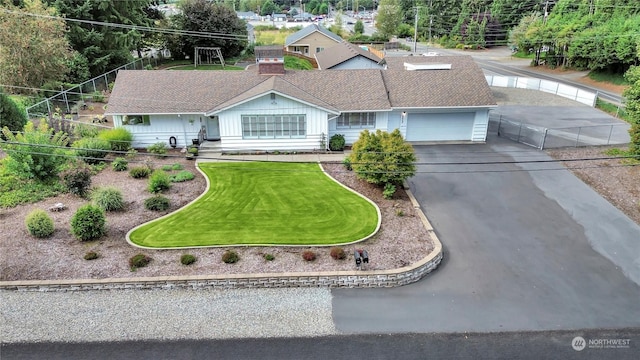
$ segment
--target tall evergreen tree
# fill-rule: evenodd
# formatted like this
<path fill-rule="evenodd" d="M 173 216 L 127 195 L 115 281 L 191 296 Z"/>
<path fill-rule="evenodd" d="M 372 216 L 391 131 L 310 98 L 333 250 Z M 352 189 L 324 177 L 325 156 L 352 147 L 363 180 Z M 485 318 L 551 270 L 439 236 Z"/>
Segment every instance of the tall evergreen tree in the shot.
<path fill-rule="evenodd" d="M 152 0 L 121 0 L 117 1 L 103 0 L 47 0 L 57 8 L 60 13 L 69 19 L 76 19 L 95 22 L 91 23 L 71 21 L 67 21 L 68 32 L 67 36 L 73 48 L 79 52 L 88 62 L 90 74 L 96 76 L 131 61 L 131 51 L 139 47 L 142 39 L 145 34 L 139 31 L 106 25 L 104 23 L 144 26 L 152 26 L 153 22 L 146 11 L 151 4 Z"/>

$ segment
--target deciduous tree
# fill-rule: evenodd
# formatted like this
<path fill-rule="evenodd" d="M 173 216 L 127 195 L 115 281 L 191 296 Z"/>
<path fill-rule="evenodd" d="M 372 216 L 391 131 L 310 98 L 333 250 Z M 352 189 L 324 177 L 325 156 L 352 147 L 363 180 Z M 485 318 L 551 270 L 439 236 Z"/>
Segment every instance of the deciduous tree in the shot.
<path fill-rule="evenodd" d="M 67 71 L 67 62 L 72 56 L 72 51 L 65 37 L 65 23 L 62 19 L 50 18 L 48 16 L 57 16 L 55 9 L 46 6 L 39 0 L 25 0 L 23 9 L 9 4 L 5 5 L 5 11 L 0 11 L 0 84 L 30 88 L 40 88 L 47 82 L 63 80 Z M 12 92 L 21 90 L 17 88 L 10 88 Z M 30 89 L 23 89 L 19 92 L 28 92 Z"/>
<path fill-rule="evenodd" d="M 376 18 L 376 27 L 381 35 L 388 38 L 395 34 L 398 27 L 402 19 L 402 15 L 398 0 L 381 0 L 378 10 L 378 14 Z"/>

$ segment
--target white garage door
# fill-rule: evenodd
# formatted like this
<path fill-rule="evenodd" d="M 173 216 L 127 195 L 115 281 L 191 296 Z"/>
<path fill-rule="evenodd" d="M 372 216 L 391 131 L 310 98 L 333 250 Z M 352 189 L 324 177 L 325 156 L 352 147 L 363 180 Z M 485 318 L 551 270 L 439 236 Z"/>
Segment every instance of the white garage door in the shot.
<path fill-rule="evenodd" d="M 463 141 L 472 140 L 472 136 L 475 113 L 451 113 L 447 114 L 408 114 L 406 139 L 409 141 Z"/>

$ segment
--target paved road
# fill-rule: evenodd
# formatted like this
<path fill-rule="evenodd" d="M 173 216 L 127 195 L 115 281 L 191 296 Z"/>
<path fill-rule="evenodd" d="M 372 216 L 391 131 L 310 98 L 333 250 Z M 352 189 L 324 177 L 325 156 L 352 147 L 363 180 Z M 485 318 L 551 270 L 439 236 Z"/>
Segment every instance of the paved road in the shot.
<path fill-rule="evenodd" d="M 640 256 L 639 227 L 566 170 L 525 172 L 524 167 L 560 167 L 560 165 L 520 165 L 507 163 L 496 165 L 420 165 L 416 176 L 410 180 L 411 187 L 444 244 L 445 259 L 437 271 L 418 283 L 394 289 L 333 290 L 333 316 L 337 329 L 345 333 L 380 332 L 443 332 L 545 330 L 555 329 L 640 327 Z M 416 147 L 421 162 L 443 162 L 506 161 L 548 158 L 543 153 L 493 136 L 487 145 L 440 145 Z"/>
<path fill-rule="evenodd" d="M 579 330 L 558 332 L 458 334 L 384 334 L 337 336 L 310 338 L 248 339 L 152 342 L 147 341 L 83 344 L 64 343 L 27 344 L 3 346 L 0 350 L 2 360 L 27 359 L 65 359 L 93 359 L 97 360 L 138 359 L 289 359 L 323 360 L 328 358 L 335 359 L 440 359 L 572 359 L 587 360 L 594 359 L 636 360 L 640 349 L 640 329 L 626 329 L 625 330 L 603 331 Z M 573 339 L 578 336 L 584 338 L 586 342 L 598 343 L 602 340 L 619 340 L 617 347 L 600 348 L 593 346 L 577 351 L 571 346 Z"/>

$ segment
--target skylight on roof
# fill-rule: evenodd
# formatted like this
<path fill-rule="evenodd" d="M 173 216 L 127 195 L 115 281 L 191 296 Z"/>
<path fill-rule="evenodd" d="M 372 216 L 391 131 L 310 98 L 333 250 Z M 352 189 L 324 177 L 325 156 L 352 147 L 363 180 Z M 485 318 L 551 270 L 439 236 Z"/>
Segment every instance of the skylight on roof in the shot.
<path fill-rule="evenodd" d="M 404 66 L 405 70 L 413 71 L 426 70 L 450 70 L 452 65 L 450 64 L 443 64 L 445 63 L 439 64 L 434 63 L 424 64 L 416 64 L 406 63 L 405 61 Z"/>

